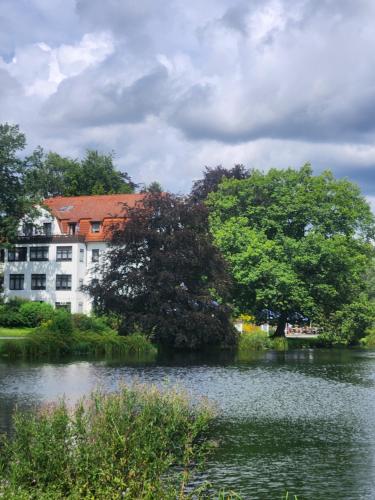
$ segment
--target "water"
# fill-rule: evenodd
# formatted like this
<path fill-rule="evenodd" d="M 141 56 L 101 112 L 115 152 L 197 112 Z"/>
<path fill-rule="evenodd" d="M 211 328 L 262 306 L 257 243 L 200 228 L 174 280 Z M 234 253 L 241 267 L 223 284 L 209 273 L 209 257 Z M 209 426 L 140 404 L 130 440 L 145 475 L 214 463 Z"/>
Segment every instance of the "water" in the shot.
<path fill-rule="evenodd" d="M 12 412 L 16 405 L 27 408 L 53 400 L 65 394 L 69 399 L 74 400 L 99 385 L 110 390 L 116 389 L 120 381 L 130 382 L 136 379 L 148 383 L 177 385 L 185 389 L 195 398 L 204 396 L 215 402 L 220 416 L 213 432 L 220 445 L 210 460 L 202 479 L 208 479 L 218 486 L 236 490 L 247 499 L 279 499 L 286 491 L 299 495 L 298 499 L 375 499 L 375 352 L 317 350 L 313 351 L 265 352 L 245 362 L 236 362 L 228 357 L 218 360 L 205 357 L 181 356 L 151 364 L 132 364 L 121 362 L 75 361 L 60 363 L 14 363 L 0 362 L 0 430 L 10 431 Z"/>

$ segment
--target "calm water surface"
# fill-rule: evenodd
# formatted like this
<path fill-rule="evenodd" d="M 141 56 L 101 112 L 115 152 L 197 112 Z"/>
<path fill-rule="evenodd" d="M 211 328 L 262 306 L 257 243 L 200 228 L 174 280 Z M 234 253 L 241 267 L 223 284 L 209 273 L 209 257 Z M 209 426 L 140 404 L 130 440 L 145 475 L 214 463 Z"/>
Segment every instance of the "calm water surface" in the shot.
<path fill-rule="evenodd" d="M 64 394 L 73 400 L 99 385 L 110 390 L 115 389 L 121 381 L 130 382 L 136 379 L 148 383 L 177 385 L 187 390 L 194 398 L 204 396 L 215 402 L 220 416 L 214 432 L 221 445 L 209 461 L 204 477 L 218 486 L 235 489 L 247 499 L 279 499 L 285 491 L 299 495 L 298 499 L 375 499 L 375 352 L 308 350 L 283 353 L 266 352 L 242 363 L 231 359 L 211 360 L 207 358 L 183 357 L 159 361 L 153 364 L 95 361 L 73 361 L 61 363 L 14 363 L 0 362 L 0 431 L 9 431 L 12 412 L 16 405 L 27 408 L 56 399 Z"/>

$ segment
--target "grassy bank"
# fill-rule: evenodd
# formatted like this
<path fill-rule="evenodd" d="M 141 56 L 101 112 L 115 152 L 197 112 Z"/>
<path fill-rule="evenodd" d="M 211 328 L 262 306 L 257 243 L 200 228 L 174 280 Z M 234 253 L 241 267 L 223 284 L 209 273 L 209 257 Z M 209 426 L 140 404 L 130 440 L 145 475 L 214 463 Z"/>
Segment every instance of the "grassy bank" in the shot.
<path fill-rule="evenodd" d="M 108 356 L 139 355 L 152 356 L 156 355 L 156 349 L 147 338 L 140 334 L 135 334 L 127 336 L 120 336 L 113 332 L 98 333 L 86 331 L 85 332 L 77 331 L 67 334 L 44 331 L 39 331 L 29 334 L 26 338 L 0 339 L 0 356 L 15 359 L 31 359 L 77 355 Z"/>
<path fill-rule="evenodd" d="M 22 327 L 16 328 L 4 327 L 0 327 L 0 340 L 2 336 L 3 337 L 25 337 L 32 333 L 34 330 L 34 328 L 28 328 Z"/>
<path fill-rule="evenodd" d="M 48 406 L 35 414 L 17 413 L 14 418 L 14 437 L 5 439 L 0 457 L 0 497 L 19 500 L 35 498 L 42 499 L 113 499 L 117 498 L 134 499 L 181 499 L 190 498 L 185 491 L 191 471 L 201 462 L 209 448 L 209 443 L 206 438 L 213 416 L 212 411 L 205 405 L 191 406 L 187 398 L 176 392 L 161 392 L 155 388 L 136 387 L 124 387 L 116 394 L 106 395 L 100 392 L 95 392 L 71 409 L 63 401 L 55 406 Z"/>
<path fill-rule="evenodd" d="M 318 337 L 306 338 L 297 338 L 271 337 L 264 331 L 259 328 L 257 329 L 253 329 L 252 332 L 246 332 L 241 334 L 239 338 L 238 353 L 240 359 L 244 357 L 249 353 L 252 353 L 256 351 L 263 351 L 269 349 L 273 349 L 279 351 L 283 351 L 291 349 L 297 349 L 321 347 L 325 347 L 328 345 L 323 339 Z"/>

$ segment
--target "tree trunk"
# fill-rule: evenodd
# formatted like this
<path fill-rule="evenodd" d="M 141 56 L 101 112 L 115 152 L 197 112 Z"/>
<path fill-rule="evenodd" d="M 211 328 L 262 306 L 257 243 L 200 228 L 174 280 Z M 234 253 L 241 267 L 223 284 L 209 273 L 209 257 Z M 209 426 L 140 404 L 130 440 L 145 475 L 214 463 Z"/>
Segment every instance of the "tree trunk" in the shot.
<path fill-rule="evenodd" d="M 288 318 L 286 313 L 282 313 L 278 321 L 277 327 L 274 336 L 277 337 L 284 337 L 285 335 L 285 330 Z"/>

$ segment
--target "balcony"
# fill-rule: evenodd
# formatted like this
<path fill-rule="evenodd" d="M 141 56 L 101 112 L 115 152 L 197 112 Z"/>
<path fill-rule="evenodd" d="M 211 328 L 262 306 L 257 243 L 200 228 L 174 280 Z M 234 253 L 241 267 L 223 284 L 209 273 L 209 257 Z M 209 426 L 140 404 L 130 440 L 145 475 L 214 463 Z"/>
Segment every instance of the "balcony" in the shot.
<path fill-rule="evenodd" d="M 47 244 L 56 243 L 76 243 L 85 242 L 85 235 L 75 235 L 64 234 L 60 235 L 42 235 L 22 236 L 18 236 L 15 242 L 17 244 L 24 244 L 43 243 Z"/>

